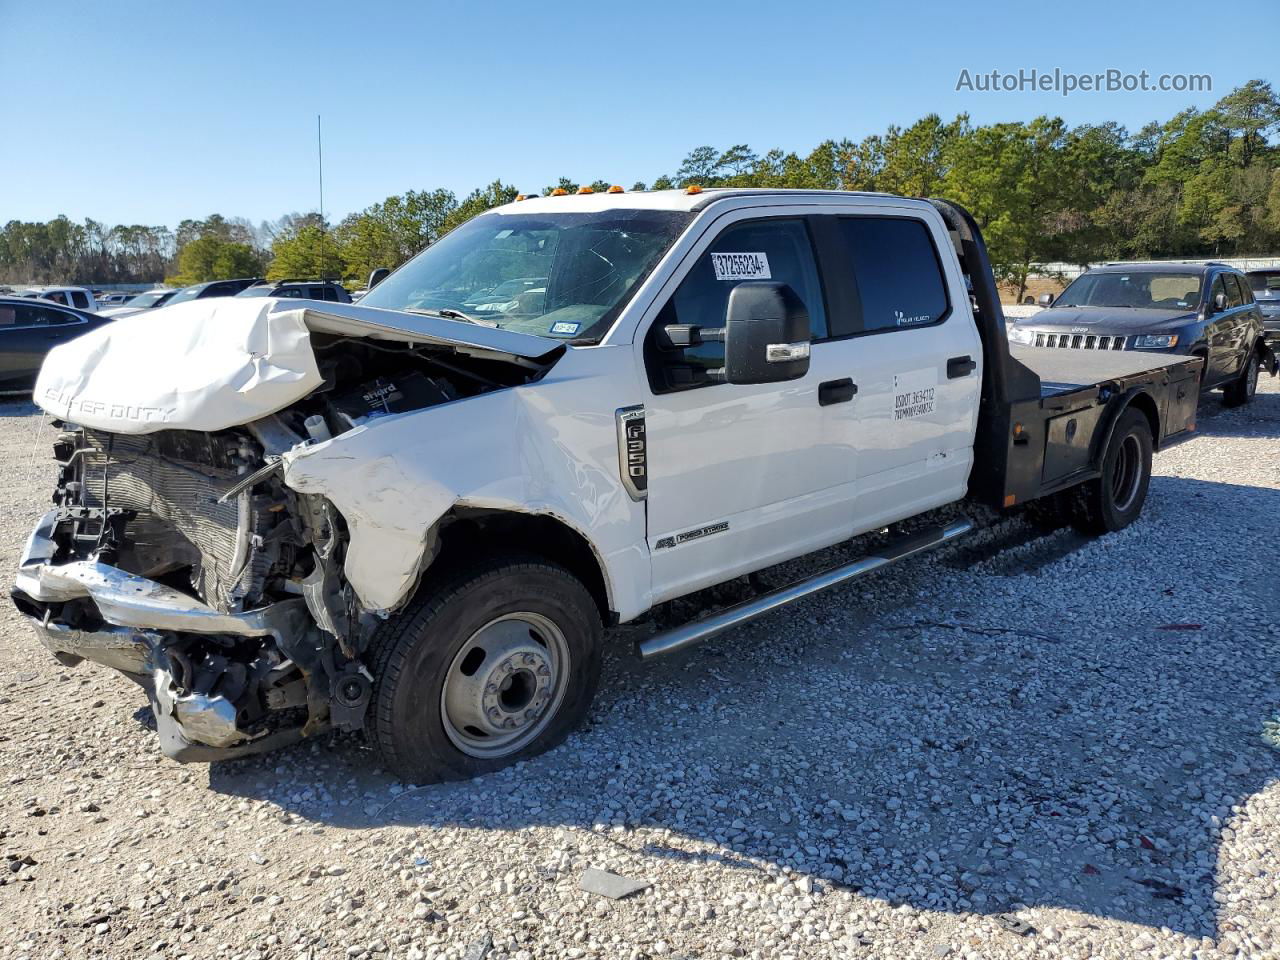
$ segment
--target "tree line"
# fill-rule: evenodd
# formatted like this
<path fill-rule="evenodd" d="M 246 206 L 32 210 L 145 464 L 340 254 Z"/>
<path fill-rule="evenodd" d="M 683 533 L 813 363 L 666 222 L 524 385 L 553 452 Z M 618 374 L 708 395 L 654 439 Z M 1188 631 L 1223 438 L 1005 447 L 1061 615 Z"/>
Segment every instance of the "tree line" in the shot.
<path fill-rule="evenodd" d="M 1221 256 L 1280 253 L 1280 149 L 1273 141 L 1280 129 L 1280 99 L 1267 81 L 1254 80 L 1230 92 L 1209 110 L 1190 108 L 1132 133 L 1116 123 L 1069 126 L 1060 118 L 1041 116 L 1030 121 L 975 125 L 964 113 L 947 122 L 935 114 L 860 140 L 825 140 L 806 155 L 775 149 L 759 154 L 745 144 L 693 149 L 674 172 L 629 186 L 631 190 L 700 186 L 782 187 L 880 191 L 909 196 L 944 196 L 967 206 L 983 229 L 999 280 L 1022 293 L 1028 274 L 1047 262 L 1086 265 L 1106 260 Z M 137 225 L 108 227 L 90 219 L 78 224 L 62 216 L 45 223 L 8 222 L 0 231 L 0 281 L 93 283 L 167 281 L 178 284 L 240 276 L 337 277 L 358 284 L 374 267 L 399 265 L 460 223 L 519 194 L 516 187 L 496 180 L 461 199 L 444 188 L 393 195 L 331 225 L 316 214 L 292 214 L 256 226 L 240 217 L 182 221 L 176 228 Z M 579 182 L 563 178 L 537 192 L 578 191 Z M 605 190 L 611 182 L 599 180 L 584 186 Z"/>

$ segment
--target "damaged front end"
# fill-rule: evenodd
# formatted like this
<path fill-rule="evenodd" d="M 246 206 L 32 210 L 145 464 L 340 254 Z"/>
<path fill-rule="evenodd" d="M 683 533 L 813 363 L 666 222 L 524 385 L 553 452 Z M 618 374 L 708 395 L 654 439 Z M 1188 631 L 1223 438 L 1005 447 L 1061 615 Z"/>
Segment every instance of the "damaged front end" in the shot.
<path fill-rule="evenodd" d="M 357 657 L 373 618 L 344 614 L 356 606 L 335 568 L 341 550 L 342 522 L 323 498 L 294 494 L 268 466 L 262 444 L 251 429 L 210 434 L 168 430 L 139 437 L 81 429 L 64 431 L 54 447 L 61 468 L 54 503 L 30 537 L 12 594 L 17 607 L 29 617 L 41 641 L 65 664 L 89 660 L 120 670 L 148 690 L 165 754 L 184 760 L 220 759 L 269 749 L 328 728 L 335 721 L 358 726 L 371 684 Z"/>
<path fill-rule="evenodd" d="M 196 430 L 169 423 L 135 427 L 126 404 L 118 426 L 80 401 L 62 385 L 56 385 L 57 403 L 43 403 L 60 417 L 54 451 L 59 470 L 53 504 L 29 537 L 11 596 L 44 645 L 65 665 L 87 660 L 121 671 L 147 690 L 165 754 L 182 761 L 211 761 L 262 752 L 332 728 L 360 728 L 375 680 L 362 660 L 381 615 L 363 606 L 342 569 L 349 540 L 345 519 L 326 495 L 294 491 L 285 483 L 284 456 L 388 417 L 526 381 L 543 367 L 462 356 L 421 336 L 374 344 L 347 333 L 356 321 L 341 319 L 342 330 L 308 334 L 318 384 L 289 405 L 241 425 Z M 209 422 L 206 408 L 188 419 Z"/>

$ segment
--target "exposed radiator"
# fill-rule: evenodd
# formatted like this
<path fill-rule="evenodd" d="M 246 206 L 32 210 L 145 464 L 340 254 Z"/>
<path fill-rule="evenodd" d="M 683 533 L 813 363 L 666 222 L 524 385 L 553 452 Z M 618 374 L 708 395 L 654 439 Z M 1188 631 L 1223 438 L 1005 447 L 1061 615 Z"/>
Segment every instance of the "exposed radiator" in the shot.
<path fill-rule="evenodd" d="M 149 578 L 190 566 L 191 584 L 206 603 L 225 611 L 240 609 L 259 596 L 271 562 L 260 548 L 271 517 L 250 498 L 247 520 L 248 548 L 241 570 L 234 570 L 241 508 L 236 498 L 221 504 L 216 500 L 236 482 L 238 474 L 232 466 L 194 460 L 217 441 L 209 435 L 187 434 L 198 442 L 180 445 L 180 451 L 192 454 L 192 462 L 178 462 L 160 453 L 161 446 L 174 446 L 163 434 L 132 436 L 86 431 L 81 456 L 82 505 L 134 510 L 138 515 L 126 525 L 120 565 Z"/>

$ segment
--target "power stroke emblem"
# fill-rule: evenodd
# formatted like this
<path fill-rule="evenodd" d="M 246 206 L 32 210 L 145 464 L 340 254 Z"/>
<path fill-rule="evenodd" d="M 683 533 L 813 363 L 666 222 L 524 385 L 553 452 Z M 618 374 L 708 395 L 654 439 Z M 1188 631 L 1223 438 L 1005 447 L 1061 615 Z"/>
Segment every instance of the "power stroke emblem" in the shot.
<path fill-rule="evenodd" d="M 659 539 L 655 545 L 655 549 L 662 549 L 671 548 L 684 543 L 727 531 L 729 527 L 728 521 L 722 521 L 680 533 L 674 536 L 669 536 Z"/>
<path fill-rule="evenodd" d="M 632 499 L 638 501 L 647 497 L 647 455 L 645 413 L 643 404 L 616 409 L 616 417 L 620 475 L 624 486 Z"/>

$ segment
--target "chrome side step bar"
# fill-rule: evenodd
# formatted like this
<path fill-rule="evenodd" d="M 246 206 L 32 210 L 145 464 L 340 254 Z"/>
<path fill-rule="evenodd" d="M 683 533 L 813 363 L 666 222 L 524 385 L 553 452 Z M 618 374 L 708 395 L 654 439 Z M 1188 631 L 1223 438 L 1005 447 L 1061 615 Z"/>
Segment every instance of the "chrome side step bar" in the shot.
<path fill-rule="evenodd" d="M 794 602 L 827 589 L 847 583 L 911 556 L 930 550 L 971 531 L 974 525 L 967 521 L 956 521 L 944 527 L 935 527 L 890 543 L 875 553 L 850 563 L 826 571 L 750 600 L 737 604 L 710 616 L 653 636 L 639 643 L 637 648 L 641 657 L 647 659 L 679 651 Z"/>

